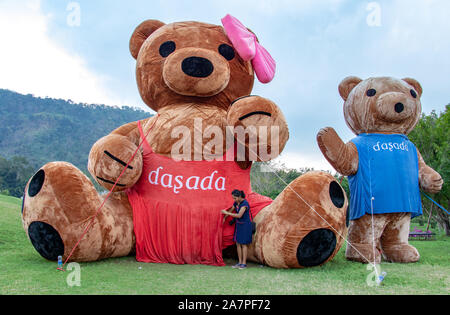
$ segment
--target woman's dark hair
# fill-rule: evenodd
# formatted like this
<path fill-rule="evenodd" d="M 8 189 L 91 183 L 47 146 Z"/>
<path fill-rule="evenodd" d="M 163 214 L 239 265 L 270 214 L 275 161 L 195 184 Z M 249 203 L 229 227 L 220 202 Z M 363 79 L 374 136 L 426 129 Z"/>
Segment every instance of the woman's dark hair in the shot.
<path fill-rule="evenodd" d="M 232 195 L 236 197 L 238 197 L 245 198 L 245 194 L 244 191 L 241 191 L 236 189 L 232 191 Z"/>

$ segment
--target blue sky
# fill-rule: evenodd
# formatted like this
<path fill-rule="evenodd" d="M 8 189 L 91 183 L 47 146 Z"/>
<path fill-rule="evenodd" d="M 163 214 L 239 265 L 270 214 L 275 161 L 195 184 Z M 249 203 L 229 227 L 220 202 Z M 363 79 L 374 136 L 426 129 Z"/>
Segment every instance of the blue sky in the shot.
<path fill-rule="evenodd" d="M 79 102 L 145 107 L 138 94 L 134 74 L 135 62 L 128 52 L 129 38 L 135 27 L 146 19 L 158 19 L 166 23 L 189 20 L 220 24 L 220 19 L 228 13 L 235 16 L 256 33 L 260 41 L 277 61 L 277 75 L 267 86 L 256 81 L 253 93 L 273 100 L 281 107 L 287 119 L 291 137 L 280 160 L 290 167 L 312 166 L 321 169 L 331 169 L 320 152 L 315 141 L 316 132 L 322 127 L 333 126 L 346 142 L 354 137 L 345 124 L 342 112 L 342 101 L 337 90 L 338 83 L 349 74 L 364 78 L 375 76 L 414 77 L 422 84 L 424 91 L 422 99 L 423 111 L 429 113 L 432 109 L 441 112 L 450 101 L 450 50 L 448 14 L 450 10 L 450 0 L 395 0 L 383 1 L 327 0 L 226 0 L 192 1 L 172 0 L 123 1 L 103 0 L 54 1 L 44 0 L 0 0 L 0 36 L 2 43 L 0 54 L 0 87 L 41 96 L 69 99 Z M 74 11 L 71 1 L 79 6 L 80 25 L 72 26 L 66 21 Z"/>

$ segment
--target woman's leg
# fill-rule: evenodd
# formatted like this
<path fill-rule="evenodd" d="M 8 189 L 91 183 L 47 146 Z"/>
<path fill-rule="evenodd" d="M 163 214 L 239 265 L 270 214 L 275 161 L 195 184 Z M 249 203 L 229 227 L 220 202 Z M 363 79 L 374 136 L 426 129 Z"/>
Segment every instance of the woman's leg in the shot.
<path fill-rule="evenodd" d="M 239 264 L 243 263 L 242 262 L 242 248 L 241 244 L 237 243 L 236 242 L 238 256 L 239 260 Z"/>
<path fill-rule="evenodd" d="M 247 256 L 248 250 L 248 245 L 243 245 L 245 244 L 241 245 L 242 255 L 242 264 L 246 265 Z"/>

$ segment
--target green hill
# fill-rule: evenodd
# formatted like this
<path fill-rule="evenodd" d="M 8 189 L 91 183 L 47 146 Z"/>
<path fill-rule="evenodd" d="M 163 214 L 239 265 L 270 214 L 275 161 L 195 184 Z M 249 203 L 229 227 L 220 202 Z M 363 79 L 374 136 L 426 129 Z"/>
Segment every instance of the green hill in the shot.
<path fill-rule="evenodd" d="M 114 107 L 103 105 L 76 104 L 69 100 L 35 97 L 29 94 L 23 95 L 12 91 L 0 89 L 0 156 L 9 159 L 15 156 L 24 156 L 35 170 L 47 162 L 56 161 L 66 161 L 72 163 L 83 171 L 87 172 L 88 155 L 91 147 L 96 141 L 118 127 L 126 123 L 149 117 L 150 113 L 143 110 L 129 107 Z"/>

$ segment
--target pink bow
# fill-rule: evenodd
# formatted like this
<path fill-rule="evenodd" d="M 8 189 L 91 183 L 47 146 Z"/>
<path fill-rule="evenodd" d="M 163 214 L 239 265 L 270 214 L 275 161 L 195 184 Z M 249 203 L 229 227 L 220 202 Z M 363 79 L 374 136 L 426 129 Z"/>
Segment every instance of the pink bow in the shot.
<path fill-rule="evenodd" d="M 259 81 L 263 83 L 269 83 L 274 78 L 276 66 L 276 62 L 262 45 L 259 44 L 255 35 L 251 32 L 237 19 L 231 15 L 227 14 L 221 21 L 228 37 L 239 55 L 243 60 L 247 61 L 251 60 L 252 65 Z"/>

